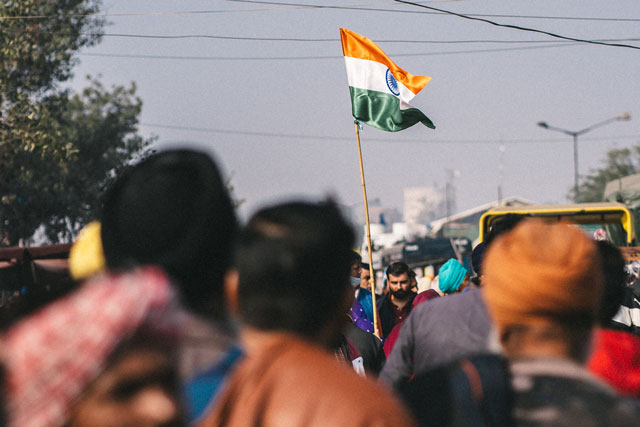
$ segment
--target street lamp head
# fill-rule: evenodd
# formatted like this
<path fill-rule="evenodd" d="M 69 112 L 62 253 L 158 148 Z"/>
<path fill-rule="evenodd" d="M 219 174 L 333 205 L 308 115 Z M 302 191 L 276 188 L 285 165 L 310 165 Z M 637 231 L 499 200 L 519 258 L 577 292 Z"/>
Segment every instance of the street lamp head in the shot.
<path fill-rule="evenodd" d="M 630 113 L 626 112 L 624 112 L 616 117 L 617 120 L 624 120 L 624 121 L 632 119 L 631 118 Z"/>
<path fill-rule="evenodd" d="M 537 125 L 543 128 L 548 129 L 549 127 L 549 126 L 546 122 L 542 121 L 541 121 L 537 123 Z"/>

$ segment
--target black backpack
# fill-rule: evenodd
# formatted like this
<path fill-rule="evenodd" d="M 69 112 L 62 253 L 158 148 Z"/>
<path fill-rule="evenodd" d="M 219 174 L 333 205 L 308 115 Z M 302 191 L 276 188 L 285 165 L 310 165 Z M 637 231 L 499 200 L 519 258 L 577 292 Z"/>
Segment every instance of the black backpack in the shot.
<path fill-rule="evenodd" d="M 421 425 L 426 426 L 456 426 L 483 427 L 488 426 L 507 427 L 512 425 L 511 417 L 512 399 L 509 370 L 505 359 L 498 355 L 479 355 L 460 360 L 450 365 L 435 369 L 417 376 L 410 382 L 399 389 L 401 395 Z"/>

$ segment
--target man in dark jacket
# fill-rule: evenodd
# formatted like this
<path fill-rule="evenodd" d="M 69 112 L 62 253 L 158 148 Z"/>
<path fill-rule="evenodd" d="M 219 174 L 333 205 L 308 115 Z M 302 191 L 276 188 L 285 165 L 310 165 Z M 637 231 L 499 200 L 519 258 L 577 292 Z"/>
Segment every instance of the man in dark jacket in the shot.
<path fill-rule="evenodd" d="M 381 330 L 383 336 L 387 336 L 395 326 L 404 322 L 411 310 L 413 300 L 417 294 L 411 290 L 412 286 L 409 266 L 403 262 L 395 262 L 388 266 L 386 273 L 389 289 L 389 293 L 377 301 L 377 305 L 380 317 Z"/>

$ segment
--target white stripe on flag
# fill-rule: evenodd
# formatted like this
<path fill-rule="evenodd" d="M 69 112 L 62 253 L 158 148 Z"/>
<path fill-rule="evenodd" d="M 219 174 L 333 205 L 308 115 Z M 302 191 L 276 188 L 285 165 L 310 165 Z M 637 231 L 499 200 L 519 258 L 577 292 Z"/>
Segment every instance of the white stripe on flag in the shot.
<path fill-rule="evenodd" d="M 356 88 L 375 91 L 385 93 L 390 95 L 394 95 L 387 86 L 386 73 L 388 69 L 384 64 L 374 61 L 350 57 L 345 57 L 349 86 Z M 398 98 L 401 100 L 400 108 L 404 109 L 413 108 L 407 103 L 416 95 L 399 81 L 396 80 L 399 92 Z"/>

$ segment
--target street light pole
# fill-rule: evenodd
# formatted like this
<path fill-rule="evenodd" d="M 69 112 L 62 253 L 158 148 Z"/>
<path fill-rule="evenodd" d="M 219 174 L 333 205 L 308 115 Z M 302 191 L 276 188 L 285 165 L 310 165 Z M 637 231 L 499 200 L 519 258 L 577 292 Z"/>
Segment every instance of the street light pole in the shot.
<path fill-rule="evenodd" d="M 545 129 L 556 131 L 572 136 L 573 140 L 574 168 L 574 195 L 578 194 L 579 179 L 578 166 L 578 136 L 582 135 L 595 129 L 615 121 L 626 121 L 631 119 L 630 113 L 626 112 L 619 115 L 600 122 L 578 131 L 572 131 L 548 125 L 546 122 L 542 121 L 537 123 L 537 125 Z"/>

